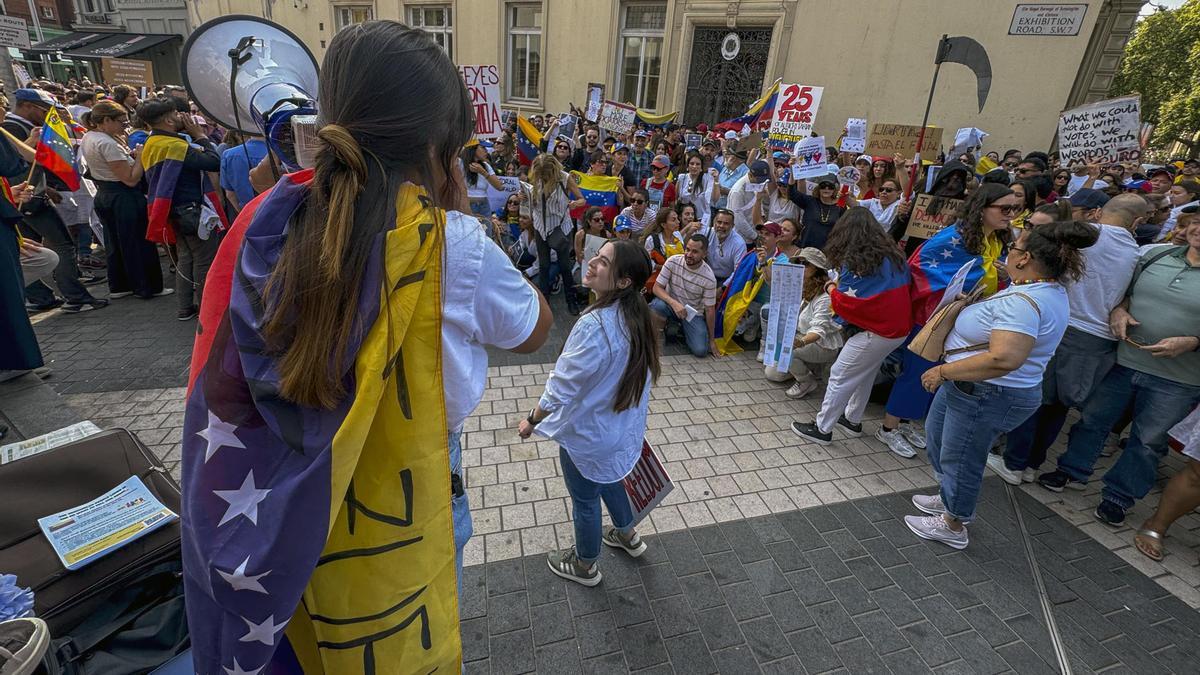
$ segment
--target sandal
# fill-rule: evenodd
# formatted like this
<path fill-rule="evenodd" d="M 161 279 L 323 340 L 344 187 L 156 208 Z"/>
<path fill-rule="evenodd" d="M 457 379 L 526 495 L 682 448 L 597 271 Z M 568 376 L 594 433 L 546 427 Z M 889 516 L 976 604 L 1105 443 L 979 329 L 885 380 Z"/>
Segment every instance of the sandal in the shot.
<path fill-rule="evenodd" d="M 1144 527 L 1138 530 L 1135 536 L 1134 543 L 1137 550 L 1147 557 L 1157 562 L 1161 562 L 1164 556 L 1163 547 L 1163 543 L 1164 535 L 1156 531 Z M 1152 545 L 1148 542 L 1154 542 Z"/>

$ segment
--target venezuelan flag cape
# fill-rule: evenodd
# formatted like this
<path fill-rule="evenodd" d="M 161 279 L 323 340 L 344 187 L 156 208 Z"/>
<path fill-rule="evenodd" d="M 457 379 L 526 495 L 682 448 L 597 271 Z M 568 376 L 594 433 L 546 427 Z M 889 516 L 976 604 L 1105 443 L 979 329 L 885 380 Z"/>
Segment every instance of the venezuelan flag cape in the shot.
<path fill-rule="evenodd" d="M 774 116 L 780 85 L 780 80 L 776 80 L 772 86 L 764 93 L 762 97 L 751 104 L 748 110 L 744 115 L 719 123 L 714 127 L 714 131 L 724 131 L 731 130 L 739 132 L 748 125 L 752 131 L 764 131 L 768 129 Z"/>
<path fill-rule="evenodd" d="M 844 267 L 839 270 L 837 286 L 831 294 L 831 306 L 841 323 L 848 323 L 887 338 L 907 337 L 911 329 L 910 282 L 907 266 L 893 264 L 891 260 L 886 260 L 875 274 L 865 277 L 855 274 Z"/>
<path fill-rule="evenodd" d="M 517 121 L 517 132 L 515 140 L 515 146 L 519 163 L 528 166 L 539 153 L 543 138 L 543 134 L 526 118 L 518 116 Z"/>
<path fill-rule="evenodd" d="M 67 127 L 55 108 L 49 108 L 41 128 L 41 134 L 35 149 L 35 162 L 62 180 L 72 192 L 80 188 L 80 177 L 74 165 L 74 153 L 70 145 Z"/>
<path fill-rule="evenodd" d="M 619 213 L 618 200 L 618 192 L 621 185 L 621 176 L 602 176 L 572 171 L 571 174 L 575 179 L 588 206 L 570 210 L 571 218 L 578 219 L 582 218 L 584 211 L 591 206 L 601 207 L 606 224 L 611 223 Z"/>
<path fill-rule="evenodd" d="M 173 244 L 176 240 L 176 234 L 170 223 L 171 208 L 176 185 L 180 176 L 189 146 L 186 140 L 174 134 L 154 132 L 145 140 L 140 157 L 149 188 L 147 196 L 149 221 L 146 238 L 154 243 Z M 202 192 L 209 203 L 209 207 L 219 216 L 222 231 L 229 228 L 223 208 L 218 208 L 221 202 L 206 173 L 201 173 Z"/>
<path fill-rule="evenodd" d="M 442 266 L 444 212 L 434 209 L 416 187 L 405 185 L 398 194 L 396 227 L 377 235 L 359 293 L 345 300 L 356 303 L 360 323 L 351 335 L 343 368 L 348 395 L 334 410 L 303 408 L 281 398 L 277 355 L 266 351 L 261 330 L 266 305 L 265 286 L 278 260 L 292 218 L 307 196 L 311 172 L 289 175 L 240 214 L 236 228 L 225 238 L 209 277 L 189 385 L 183 441 L 183 554 L 187 609 L 196 672 L 205 675 L 261 672 L 341 675 L 390 672 L 459 673 L 461 662 L 441 347 Z"/>
<path fill-rule="evenodd" d="M 908 262 L 912 283 L 911 293 L 914 325 L 924 325 L 941 300 L 948 285 L 954 274 L 968 261 L 975 261 L 966 278 L 964 289 L 968 292 L 982 280 L 984 286 L 984 296 L 990 296 L 998 290 L 998 274 L 995 264 L 1002 252 L 1002 245 L 994 235 L 989 235 L 984 241 L 984 251 L 982 255 L 970 254 L 963 246 L 959 228 L 961 223 L 955 223 L 944 228 L 930 239 L 922 243 L 913 253 Z"/>
<path fill-rule="evenodd" d="M 763 270 L 758 269 L 757 253 L 749 251 L 742 256 L 726 283 L 725 289 L 717 304 L 714 336 L 717 347 L 723 355 L 732 355 L 744 350 L 733 341 L 735 329 L 764 283 Z M 768 259 L 768 266 L 774 259 Z"/>

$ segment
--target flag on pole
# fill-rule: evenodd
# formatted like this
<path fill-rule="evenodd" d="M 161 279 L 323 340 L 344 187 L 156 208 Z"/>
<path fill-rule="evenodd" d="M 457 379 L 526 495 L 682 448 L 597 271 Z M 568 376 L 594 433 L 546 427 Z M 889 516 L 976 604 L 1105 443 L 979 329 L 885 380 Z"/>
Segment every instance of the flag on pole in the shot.
<path fill-rule="evenodd" d="M 47 113 L 41 128 L 41 134 L 35 150 L 35 162 L 62 180 L 72 192 L 80 188 L 80 176 L 74 164 L 74 154 L 68 140 L 68 132 L 65 124 L 55 108 L 51 108 Z"/>
<path fill-rule="evenodd" d="M 713 128 L 717 131 L 725 131 L 732 130 L 740 133 L 745 127 L 749 126 L 751 131 L 764 131 L 768 129 L 774 116 L 780 85 L 780 80 L 776 80 L 770 88 L 764 93 L 762 97 L 750 105 L 748 110 L 744 115 L 725 121 L 721 122 Z"/>
<path fill-rule="evenodd" d="M 543 136 L 528 119 L 518 116 L 517 121 L 517 132 L 515 144 L 520 164 L 528 166 L 539 153 Z"/>

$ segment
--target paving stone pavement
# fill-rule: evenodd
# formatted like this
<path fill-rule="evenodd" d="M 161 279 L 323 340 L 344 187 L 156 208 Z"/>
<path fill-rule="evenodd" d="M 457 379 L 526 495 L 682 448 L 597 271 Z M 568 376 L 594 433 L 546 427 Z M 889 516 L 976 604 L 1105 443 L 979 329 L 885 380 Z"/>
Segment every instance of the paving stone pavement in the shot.
<path fill-rule="evenodd" d="M 979 521 L 971 526 L 971 544 L 962 552 L 916 538 L 899 518 L 914 513 L 909 491 L 704 526 L 647 537 L 648 551 L 637 560 L 607 548 L 599 562 L 604 581 L 592 589 L 552 576 L 541 554 L 465 568 L 461 609 L 466 673 L 842 673 L 1050 673 L 1059 670 L 1003 483 L 993 477 L 985 480 Z M 1200 659 L 1200 614 L 1035 499 L 1017 493 L 1074 672 L 1195 672 Z"/>

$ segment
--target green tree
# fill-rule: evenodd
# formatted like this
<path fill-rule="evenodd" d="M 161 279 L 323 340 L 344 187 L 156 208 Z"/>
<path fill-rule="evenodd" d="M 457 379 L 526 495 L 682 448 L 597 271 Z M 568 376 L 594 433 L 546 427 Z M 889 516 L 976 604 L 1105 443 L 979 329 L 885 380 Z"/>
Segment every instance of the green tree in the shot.
<path fill-rule="evenodd" d="M 1195 151 L 1197 145 L 1192 139 L 1200 128 L 1200 0 L 1188 0 L 1177 9 L 1160 8 L 1139 22 L 1126 48 L 1121 66 L 1109 92 L 1114 95 L 1141 94 L 1142 121 L 1156 123 L 1151 145 L 1162 147 L 1177 141 L 1183 142 Z"/>

